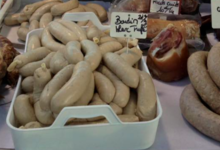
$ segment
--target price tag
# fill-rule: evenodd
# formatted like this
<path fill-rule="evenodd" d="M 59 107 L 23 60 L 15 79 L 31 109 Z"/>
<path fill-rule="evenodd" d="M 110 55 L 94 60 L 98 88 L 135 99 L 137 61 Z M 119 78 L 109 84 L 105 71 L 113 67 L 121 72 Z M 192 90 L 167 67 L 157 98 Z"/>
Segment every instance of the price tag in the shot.
<path fill-rule="evenodd" d="M 220 28 L 220 0 L 211 0 L 211 8 L 212 16 L 211 14 L 212 18 L 212 27 L 215 28 Z"/>
<path fill-rule="evenodd" d="M 0 0 L 0 11 L 2 7 L 4 2 L 3 0 Z"/>
<path fill-rule="evenodd" d="M 129 13 L 113 12 L 111 16 L 111 28 L 110 35 L 113 37 L 119 37 L 134 38 L 145 39 L 147 35 L 147 21 L 148 15 L 143 13 Z"/>
<path fill-rule="evenodd" d="M 150 12 L 164 13 L 171 14 L 179 14 L 180 5 L 180 1 L 178 0 L 151 0 L 151 3 Z"/>

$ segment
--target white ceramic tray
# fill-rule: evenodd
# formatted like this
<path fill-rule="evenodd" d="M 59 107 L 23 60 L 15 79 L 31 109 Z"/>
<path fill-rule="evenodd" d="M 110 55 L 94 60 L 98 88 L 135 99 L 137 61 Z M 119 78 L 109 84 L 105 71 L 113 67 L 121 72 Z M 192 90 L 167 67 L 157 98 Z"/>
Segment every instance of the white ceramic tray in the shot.
<path fill-rule="evenodd" d="M 15 148 L 17 150 L 69 150 L 73 149 L 80 150 L 111 150 L 115 149 L 119 150 L 138 149 L 145 149 L 150 147 L 154 143 L 159 120 L 162 114 L 162 110 L 160 102 L 157 96 L 157 117 L 153 120 L 145 122 L 126 123 L 122 123 L 109 106 L 91 106 L 69 107 L 64 108 L 50 127 L 43 128 L 37 129 L 31 129 L 25 130 L 16 128 L 17 121 L 14 115 L 13 106 L 16 98 L 21 92 L 21 84 L 22 78 L 20 75 L 18 83 L 12 102 L 7 118 L 7 123 L 11 130 Z M 96 125 L 74 126 L 64 127 L 64 125 L 68 119 L 73 118 L 92 118 L 98 116 L 105 116 L 109 123 L 109 124 Z M 139 63 L 139 69 L 149 73 L 149 71 L 144 60 L 143 56 Z M 36 35 L 40 36 L 43 29 L 38 29 L 33 31 L 28 34 L 27 41 L 31 35 Z M 78 21 L 77 18 L 81 18 L 77 15 L 73 15 L 68 17 L 64 17 L 65 20 L 71 20 Z M 107 29 L 107 26 L 102 26 L 101 29 Z"/>

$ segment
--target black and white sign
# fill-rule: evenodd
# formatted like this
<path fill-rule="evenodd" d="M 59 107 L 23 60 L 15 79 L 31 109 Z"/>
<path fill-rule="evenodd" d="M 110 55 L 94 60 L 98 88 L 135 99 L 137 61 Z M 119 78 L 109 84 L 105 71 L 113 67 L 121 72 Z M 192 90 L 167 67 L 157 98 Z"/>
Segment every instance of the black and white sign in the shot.
<path fill-rule="evenodd" d="M 151 0 L 151 5 L 150 12 L 164 13 L 171 14 L 179 14 L 180 2 L 179 0 L 174 1 L 176 0 Z"/>
<path fill-rule="evenodd" d="M 134 38 L 138 38 L 142 39 L 146 38 L 147 32 L 147 21 L 148 15 L 143 13 L 129 13 L 113 12 L 111 18 L 111 31 L 110 33 L 112 37 L 121 37 Z"/>
<path fill-rule="evenodd" d="M 211 14 L 212 18 L 212 27 L 216 29 L 219 29 L 220 27 L 220 0 L 211 0 L 211 8 L 212 16 Z"/>

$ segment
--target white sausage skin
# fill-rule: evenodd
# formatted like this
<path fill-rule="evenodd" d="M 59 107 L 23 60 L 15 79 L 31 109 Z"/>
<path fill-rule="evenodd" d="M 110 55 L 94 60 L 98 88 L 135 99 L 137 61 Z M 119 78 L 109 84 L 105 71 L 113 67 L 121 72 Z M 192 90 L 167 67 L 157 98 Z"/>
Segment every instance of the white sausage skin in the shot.
<path fill-rule="evenodd" d="M 135 115 L 136 114 L 137 104 L 137 94 L 133 91 L 131 91 L 130 94 L 130 98 L 128 104 L 127 104 L 125 108 L 124 106 L 123 113 L 124 114 L 131 115 Z"/>
<path fill-rule="evenodd" d="M 39 47 L 41 48 L 38 48 L 32 51 L 30 51 L 26 53 L 16 56 L 13 61 L 8 68 L 8 71 L 10 71 L 16 68 L 19 69 L 25 65 L 32 62 L 40 60 L 47 56 L 50 52 L 50 50 L 44 47 Z"/>
<path fill-rule="evenodd" d="M 66 44 L 71 41 L 77 41 L 79 39 L 77 35 L 73 32 L 62 25 L 60 23 L 56 22 L 51 22 L 48 26 L 48 28 L 50 32 L 53 36 L 64 44 Z M 63 32 L 60 32 L 61 31 Z"/>
<path fill-rule="evenodd" d="M 19 27 L 29 28 L 29 22 L 25 22 L 21 23 L 21 26 Z"/>
<path fill-rule="evenodd" d="M 33 35 L 31 36 L 30 37 L 30 38 L 28 42 L 27 48 L 27 52 L 35 49 L 41 47 L 41 44 L 40 39 L 37 35 Z"/>
<path fill-rule="evenodd" d="M 79 3 L 78 0 L 71 0 L 69 1 L 64 3 L 58 4 L 52 7 L 51 9 L 51 13 L 53 16 L 57 16 L 61 15 L 66 12 L 77 7 L 78 7 Z"/>
<path fill-rule="evenodd" d="M 129 86 L 128 88 L 116 75 L 114 75 L 107 67 L 103 66 L 100 66 L 98 70 L 108 78 L 110 79 L 114 86 L 116 91 L 115 94 L 113 101 L 114 103 L 123 108 L 124 107 L 126 106 L 129 100 L 130 92 Z"/>
<path fill-rule="evenodd" d="M 135 69 L 130 66 L 125 60 L 118 55 L 114 53 L 108 53 L 104 55 L 103 59 L 107 67 L 120 78 L 123 82 L 124 83 L 128 86 L 132 88 L 137 88 L 139 82 L 139 78 L 138 74 L 135 70 Z"/>
<path fill-rule="evenodd" d="M 25 93 L 32 93 L 33 92 L 33 88 L 34 78 L 33 76 L 28 76 L 30 77 L 26 77 L 25 80 L 24 78 L 21 85 L 22 89 Z"/>
<path fill-rule="evenodd" d="M 103 22 L 107 20 L 107 13 L 105 9 L 105 8 L 100 5 L 93 3 L 89 3 L 85 6 L 92 8 L 96 10 L 98 14 L 98 16 L 101 22 Z"/>
<path fill-rule="evenodd" d="M 136 48 L 129 49 L 127 53 L 127 51 L 121 54 L 120 56 L 131 66 L 132 66 L 140 60 L 142 56 L 142 53 L 140 49 L 139 51 L 139 49 L 135 47 Z"/>
<path fill-rule="evenodd" d="M 40 1 L 32 4 L 26 5 L 22 11 L 22 13 L 24 13 L 27 17 L 28 15 L 28 18 L 39 8 L 47 3 L 52 2 L 58 2 L 61 0 L 42 0 L 44 1 Z"/>
<path fill-rule="evenodd" d="M 20 24 L 17 19 L 20 15 L 20 13 L 16 13 L 16 14 L 9 15 L 5 17 L 4 22 L 5 25 L 10 26 L 15 25 L 19 25 Z"/>
<path fill-rule="evenodd" d="M 99 46 L 102 54 L 103 55 L 109 52 L 114 52 L 119 50 L 123 47 L 122 46 L 119 42 L 115 41 L 112 41 L 104 43 Z"/>
<path fill-rule="evenodd" d="M 68 62 L 68 63 L 72 64 L 76 64 L 81 61 L 83 61 L 84 57 L 81 51 L 81 44 L 77 41 L 70 41 L 72 42 L 68 42 L 66 46 L 66 50 L 64 52 L 64 56 Z"/>
<path fill-rule="evenodd" d="M 94 73 L 95 81 L 96 88 L 99 94 L 101 99 L 107 103 L 110 103 L 113 99 L 115 95 L 115 88 L 111 81 L 104 75 L 101 73 L 95 71 Z"/>
<path fill-rule="evenodd" d="M 86 55 L 84 59 L 86 61 L 91 65 L 92 71 L 94 71 L 99 65 L 101 61 L 102 57 L 101 53 L 99 49 L 98 45 L 91 41 L 87 40 L 83 40 L 82 42 L 81 40 L 82 48 L 83 52 L 87 54 Z"/>
<path fill-rule="evenodd" d="M 137 107 L 137 115 L 140 119 L 142 121 L 148 121 L 153 119 L 156 117 L 157 103 L 157 99 L 156 92 L 152 78 L 148 73 L 138 70 L 137 71 L 139 74 L 140 78 L 140 82 L 138 86 L 137 92 L 138 96 Z"/>
<path fill-rule="evenodd" d="M 29 20 L 30 22 L 34 20 L 40 21 L 40 18 L 46 13 L 50 11 L 51 7 L 55 5 L 55 4 L 59 4 L 59 2 L 51 2 L 49 3 L 48 3 L 38 8 L 33 14 L 30 18 Z"/>
<path fill-rule="evenodd" d="M 45 28 L 53 19 L 53 15 L 52 17 L 51 13 L 46 13 L 41 17 L 40 22 L 40 26 L 39 24 L 40 28 Z"/>
<path fill-rule="evenodd" d="M 53 113 L 57 114 L 65 107 L 74 105 L 75 102 L 77 102 L 84 92 L 89 84 L 91 78 L 92 72 L 90 65 L 85 61 L 81 61 L 75 66 L 73 75 L 72 76 L 70 80 L 56 93 L 52 99 L 51 104 L 51 109 Z"/>
<path fill-rule="evenodd" d="M 35 29 L 38 29 L 39 27 L 39 22 L 36 20 L 34 20 L 30 22 L 29 31 L 31 31 Z"/>
<path fill-rule="evenodd" d="M 62 51 L 57 51 L 52 58 L 50 62 L 50 71 L 54 74 L 58 73 L 61 69 L 68 65 L 68 61 L 66 60 Z"/>
<path fill-rule="evenodd" d="M 94 75 L 92 74 L 90 82 L 82 97 L 73 105 L 76 106 L 81 106 L 88 105 L 92 98 L 93 98 L 95 87 L 94 79 Z"/>
<path fill-rule="evenodd" d="M 55 51 L 55 52 L 59 50 L 65 50 L 65 45 L 59 43 L 54 40 L 48 29 L 49 28 L 44 28 L 43 32 L 41 36 L 41 42 L 43 46 L 51 50 L 51 51 Z"/>
<path fill-rule="evenodd" d="M 40 105 L 42 110 L 46 111 L 50 111 L 50 103 L 52 98 L 62 87 L 70 78 L 72 74 L 74 65 L 68 65 L 58 72 L 53 78 L 45 87 L 41 95 L 40 100 Z"/>
<path fill-rule="evenodd" d="M 23 27 L 19 27 L 18 31 L 17 29 L 17 34 L 20 40 L 25 41 L 26 41 L 26 37 L 29 31 L 28 29 Z"/>
<path fill-rule="evenodd" d="M 14 112 L 15 116 L 18 120 L 19 123 L 23 125 L 24 125 L 32 121 L 36 121 L 36 117 L 34 111 L 34 109 L 31 104 L 29 100 L 29 96 L 24 94 L 20 95 L 16 98 L 14 105 Z"/>
<path fill-rule="evenodd" d="M 36 69 L 40 68 L 41 64 L 45 63 L 45 64 L 48 69 L 50 66 L 50 61 L 54 55 L 55 53 L 56 52 L 52 52 L 49 54 L 43 59 L 39 61 L 32 62 L 27 64 L 21 68 L 19 69 L 19 73 L 24 77 L 33 76 Z"/>
<path fill-rule="evenodd" d="M 121 115 L 123 110 L 122 109 L 121 107 L 120 107 L 116 104 L 112 102 L 109 104 L 113 110 L 117 115 Z"/>
<path fill-rule="evenodd" d="M 88 39 L 87 38 L 85 30 L 75 23 L 70 21 L 60 20 L 59 21 L 60 23 L 67 28 L 72 31 L 78 36 L 80 41 Z"/>
<path fill-rule="evenodd" d="M 52 77 L 49 69 L 47 69 L 45 64 L 40 67 L 42 68 L 38 68 L 34 73 L 34 88 L 33 95 L 34 103 L 38 102 L 40 98 L 40 96 L 43 90 L 46 85 L 51 79 Z"/>
<path fill-rule="evenodd" d="M 43 111 L 40 106 L 40 102 L 39 101 L 35 103 L 34 106 L 36 116 L 40 123 L 41 123 L 45 125 L 51 125 L 53 123 L 54 119 L 53 115 L 51 111 Z"/>
<path fill-rule="evenodd" d="M 23 127 L 26 129 L 32 129 L 37 128 L 41 128 L 44 126 L 42 124 L 36 121 L 32 121 L 34 122 L 30 122 Z"/>

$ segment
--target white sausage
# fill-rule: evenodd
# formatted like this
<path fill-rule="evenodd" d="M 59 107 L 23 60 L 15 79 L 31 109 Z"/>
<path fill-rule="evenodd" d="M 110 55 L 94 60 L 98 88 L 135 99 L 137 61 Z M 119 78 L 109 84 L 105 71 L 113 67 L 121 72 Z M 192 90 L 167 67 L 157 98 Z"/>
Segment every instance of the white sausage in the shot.
<path fill-rule="evenodd" d="M 79 4 L 78 0 L 71 0 L 69 1 L 64 3 L 58 4 L 52 7 L 51 9 L 51 13 L 53 16 L 57 16 L 61 15 L 66 12 L 72 9 L 77 8 Z"/>
<path fill-rule="evenodd" d="M 94 77 L 94 75 L 92 74 L 90 82 L 87 88 L 82 96 L 74 105 L 75 106 L 81 106 L 88 105 L 91 100 L 93 97 L 94 92 L 95 88 Z"/>
<path fill-rule="evenodd" d="M 52 77 L 49 69 L 47 69 L 45 64 L 42 64 L 41 68 L 38 68 L 34 73 L 34 88 L 33 95 L 34 103 L 38 102 L 40 98 L 40 96 L 43 90 L 46 85 L 51 79 Z"/>
<path fill-rule="evenodd" d="M 148 121 L 153 119 L 156 117 L 157 103 L 157 99 L 156 92 L 153 81 L 151 77 L 148 73 L 138 70 L 136 71 L 138 72 L 140 77 L 140 82 L 137 91 L 138 96 L 137 107 L 137 116 L 139 117 L 141 121 Z"/>
<path fill-rule="evenodd" d="M 35 49 L 41 47 L 41 44 L 40 39 L 37 35 L 34 35 L 30 36 L 30 37 L 27 44 L 27 51 L 26 49 L 27 52 Z"/>
<path fill-rule="evenodd" d="M 40 106 L 40 102 L 39 101 L 35 103 L 34 106 L 36 116 L 40 123 L 47 125 L 51 125 L 53 123 L 54 119 L 53 115 L 51 111 L 43 111 Z"/>
<path fill-rule="evenodd" d="M 86 55 L 84 59 L 86 61 L 90 64 L 93 71 L 98 67 L 101 61 L 102 57 L 101 53 L 99 49 L 98 45 L 91 41 L 87 40 L 83 40 L 82 42 L 81 40 L 82 48 L 83 52 L 87 54 Z"/>
<path fill-rule="evenodd" d="M 55 53 L 56 52 L 52 52 L 49 54 L 43 59 L 39 61 L 32 62 L 27 64 L 21 68 L 20 67 L 19 72 L 23 77 L 32 76 L 33 76 L 36 69 L 40 68 L 41 64 L 43 64 L 44 63 L 48 69 L 50 66 L 50 61 L 54 55 Z"/>
<path fill-rule="evenodd" d="M 68 42 L 66 46 L 66 50 L 64 52 L 64 56 L 68 62 L 68 63 L 72 64 L 76 64 L 81 61 L 83 61 L 84 57 L 81 51 L 81 44 L 77 41 L 70 41 L 72 42 Z"/>
<path fill-rule="evenodd" d="M 123 82 L 124 83 L 128 86 L 132 88 L 137 88 L 139 81 L 139 76 L 135 69 L 130 66 L 125 60 L 118 55 L 114 53 L 108 53 L 104 55 L 103 59 L 107 67 L 120 78 Z"/>
<path fill-rule="evenodd" d="M 51 7 L 55 5 L 55 4 L 59 4 L 59 2 L 52 2 L 48 3 L 38 8 L 33 14 L 30 18 L 29 21 L 32 22 L 30 21 L 35 20 L 39 21 L 42 16 L 46 13 L 50 11 Z"/>
<path fill-rule="evenodd" d="M 70 78 L 72 74 L 74 65 L 68 65 L 58 72 L 53 78 L 45 87 L 41 95 L 40 100 L 40 105 L 42 109 L 42 110 L 46 111 L 50 111 L 50 103 L 52 98 L 62 87 Z"/>
<path fill-rule="evenodd" d="M 106 67 L 104 66 L 100 66 L 98 70 L 106 76 L 106 77 L 110 79 L 114 86 L 116 90 L 115 96 L 113 100 L 114 103 L 123 108 L 124 107 L 126 106 L 129 100 L 130 94 L 130 92 L 129 87 L 128 87 L 115 75 Z"/>
<path fill-rule="evenodd" d="M 51 109 L 53 112 L 53 113 L 57 114 L 65 107 L 74 105 L 74 103 L 78 101 L 88 86 L 91 78 L 92 72 L 90 65 L 85 61 L 81 61 L 75 66 L 73 75 L 72 76 L 70 80 L 56 93 L 52 99 L 51 104 Z"/>
<path fill-rule="evenodd" d="M 48 25 L 48 28 L 50 32 L 53 36 L 64 44 L 66 44 L 71 41 L 74 41 L 79 39 L 77 35 L 73 32 L 62 25 L 59 23 L 54 21 L 52 22 Z"/>
<path fill-rule="evenodd" d="M 68 65 L 68 61 L 66 60 L 62 51 L 57 51 L 52 58 L 50 62 L 50 71 L 54 74 L 58 73 L 61 69 Z"/>
<path fill-rule="evenodd" d="M 40 22 L 40 26 L 39 24 L 40 28 L 45 28 L 53 19 L 53 15 L 52 17 L 51 13 L 46 13 L 41 17 Z"/>
<path fill-rule="evenodd" d="M 34 78 L 33 76 L 29 76 L 29 77 L 24 78 L 21 85 L 22 90 L 26 93 L 30 93 L 33 92 L 33 88 Z"/>
<path fill-rule="evenodd" d="M 67 28 L 73 32 L 78 36 L 80 41 L 87 39 L 86 33 L 85 30 L 75 23 L 70 21 L 60 20 L 59 21 L 60 23 Z"/>
<path fill-rule="evenodd" d="M 13 107 L 14 108 L 14 112 L 15 116 L 18 120 L 19 123 L 23 125 L 24 125 L 32 121 L 36 121 L 36 117 L 34 111 L 34 110 L 29 100 L 29 96 L 27 95 L 21 94 L 23 95 L 19 95 L 16 99 Z"/>
<path fill-rule="evenodd" d="M 115 88 L 111 81 L 104 75 L 103 74 L 98 72 L 94 72 L 95 82 L 96 88 L 100 97 L 104 102 L 109 103 L 112 101 L 115 95 Z"/>
<path fill-rule="evenodd" d="M 52 51 L 64 50 L 66 47 L 62 44 L 59 43 L 54 40 L 52 36 L 48 30 L 48 28 L 44 28 L 43 32 L 41 36 L 41 41 L 42 45 L 46 47 Z"/>

